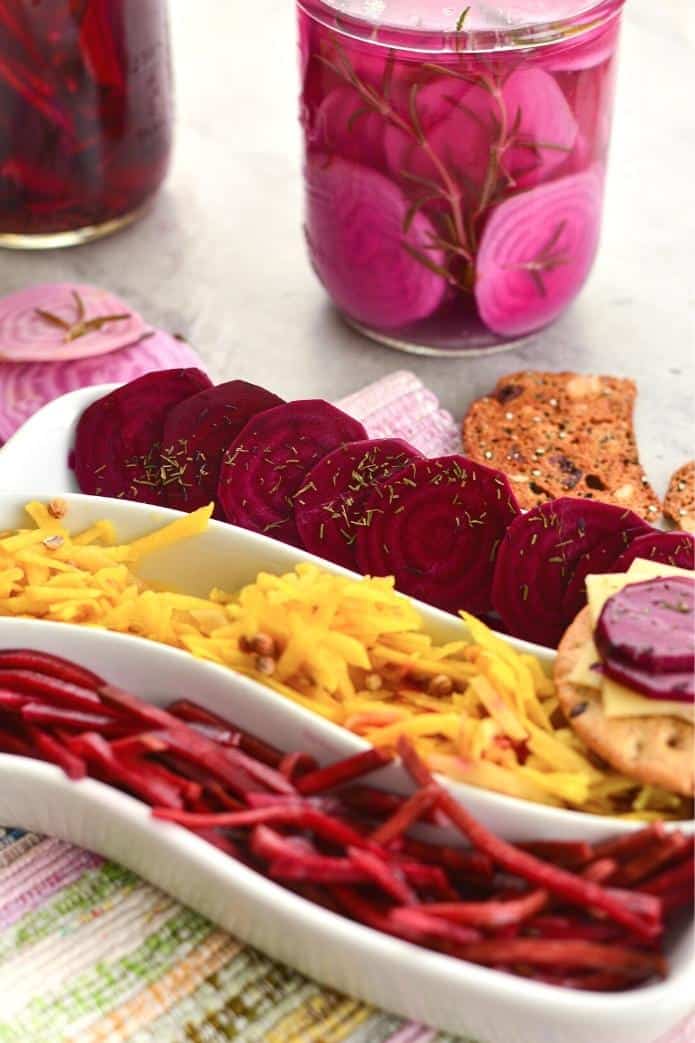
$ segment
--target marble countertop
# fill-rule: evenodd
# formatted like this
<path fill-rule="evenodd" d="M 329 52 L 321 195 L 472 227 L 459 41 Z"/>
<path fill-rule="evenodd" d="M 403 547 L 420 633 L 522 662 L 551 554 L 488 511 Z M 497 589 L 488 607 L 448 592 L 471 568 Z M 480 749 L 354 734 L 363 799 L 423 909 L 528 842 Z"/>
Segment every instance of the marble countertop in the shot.
<path fill-rule="evenodd" d="M 422 359 L 375 345 L 349 330 L 332 312 L 307 263 L 301 229 L 301 190 L 293 0 L 257 0 L 251 5 L 235 0 L 171 0 L 178 102 L 177 145 L 172 172 L 153 209 L 141 222 L 113 238 L 75 249 L 43 254 L 0 252 L 0 291 L 7 292 L 31 282 L 73 278 L 105 285 L 128 299 L 152 321 L 188 337 L 218 379 L 244 378 L 267 383 L 283 397 L 340 397 L 396 368 L 412 368 L 458 418 L 475 395 L 486 392 L 501 374 L 520 368 L 566 368 L 631 376 L 639 382 L 638 435 L 643 460 L 657 489 L 664 491 L 669 474 L 695 449 L 695 210 L 692 193 L 695 141 L 692 109 L 695 27 L 690 0 L 627 0 L 604 232 L 600 257 L 579 302 L 552 328 L 517 350 L 476 359 Z"/>

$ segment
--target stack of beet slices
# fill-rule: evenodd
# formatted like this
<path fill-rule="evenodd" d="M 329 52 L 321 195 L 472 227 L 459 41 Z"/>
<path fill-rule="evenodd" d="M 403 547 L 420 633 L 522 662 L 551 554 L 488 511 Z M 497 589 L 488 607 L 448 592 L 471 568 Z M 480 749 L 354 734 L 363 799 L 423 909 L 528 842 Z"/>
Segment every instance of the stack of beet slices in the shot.
<path fill-rule="evenodd" d="M 93 403 L 79 420 L 74 451 L 74 470 L 83 493 L 124 498 L 191 511 L 214 500 L 216 517 L 299 547 L 349 569 L 371 575 L 393 575 L 401 591 L 449 612 L 495 613 L 509 634 L 553 646 L 586 600 L 584 581 L 587 574 L 622 570 L 637 556 L 693 569 L 693 537 L 655 530 L 631 512 L 593 501 L 563 498 L 522 514 L 505 475 L 457 454 L 430 460 L 399 438 L 370 439 L 362 424 L 322 399 L 286 402 L 259 386 L 236 380 L 215 387 L 199 369 L 180 369 L 142 376 Z"/>

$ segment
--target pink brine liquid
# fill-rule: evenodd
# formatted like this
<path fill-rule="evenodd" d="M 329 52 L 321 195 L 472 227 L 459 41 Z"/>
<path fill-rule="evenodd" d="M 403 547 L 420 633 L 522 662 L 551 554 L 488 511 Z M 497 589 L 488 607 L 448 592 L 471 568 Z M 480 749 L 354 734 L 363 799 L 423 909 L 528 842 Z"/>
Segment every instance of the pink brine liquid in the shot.
<path fill-rule="evenodd" d="M 476 33 L 423 33 L 417 50 L 413 31 L 388 32 L 388 42 L 373 25 L 370 40 L 361 36 L 361 22 L 342 17 L 318 0 L 302 0 L 299 7 L 306 187 L 306 233 L 313 266 L 336 305 L 349 320 L 371 335 L 404 348 L 445 353 L 500 346 L 536 331 L 555 319 L 577 295 L 591 268 L 598 244 L 612 107 L 620 2 L 601 17 L 546 43 L 520 47 L 512 31 L 494 36 L 498 46 L 489 48 L 490 33 L 476 36 L 487 42 L 484 50 L 475 50 Z"/>
<path fill-rule="evenodd" d="M 0 0 L 0 237 L 27 237 L 59 235 L 74 230 L 104 226 L 133 214 L 154 193 L 166 173 L 171 145 L 171 83 L 166 0 Z"/>

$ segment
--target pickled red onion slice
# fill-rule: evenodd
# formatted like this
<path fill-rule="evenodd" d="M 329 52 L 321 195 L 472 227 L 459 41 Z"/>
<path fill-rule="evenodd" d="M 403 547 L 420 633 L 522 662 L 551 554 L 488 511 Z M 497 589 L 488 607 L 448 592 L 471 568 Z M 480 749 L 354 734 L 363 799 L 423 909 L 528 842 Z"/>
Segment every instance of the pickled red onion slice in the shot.
<path fill-rule="evenodd" d="M 505 336 L 517 336 L 532 332 L 555 319 L 574 298 L 588 275 L 598 244 L 603 183 L 595 166 L 587 171 L 544 184 L 506 200 L 494 210 L 483 232 L 477 263 L 475 294 L 481 318 L 492 331 Z"/>
<path fill-rule="evenodd" d="M 0 299 L 0 360 L 53 362 L 99 355 L 131 345 L 145 334 L 149 328 L 141 316 L 114 294 L 95 286 L 74 283 L 49 283 L 32 286 Z"/>

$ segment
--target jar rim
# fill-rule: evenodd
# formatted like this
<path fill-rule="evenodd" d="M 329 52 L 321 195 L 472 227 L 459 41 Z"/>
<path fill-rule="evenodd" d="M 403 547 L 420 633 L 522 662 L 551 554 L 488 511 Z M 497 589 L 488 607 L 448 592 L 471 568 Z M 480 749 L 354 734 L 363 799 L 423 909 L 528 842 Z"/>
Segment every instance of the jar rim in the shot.
<path fill-rule="evenodd" d="M 498 26 L 476 27 L 468 16 L 473 5 L 463 9 L 451 27 L 434 27 L 385 21 L 349 12 L 339 0 L 297 0 L 297 6 L 312 18 L 335 31 L 375 45 L 426 53 L 474 53 L 533 49 L 559 43 L 566 43 L 597 29 L 620 14 L 626 0 L 576 0 L 569 6 L 573 9 L 561 17 L 521 21 L 515 24 L 504 21 Z"/>

